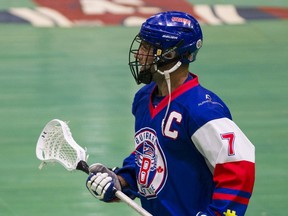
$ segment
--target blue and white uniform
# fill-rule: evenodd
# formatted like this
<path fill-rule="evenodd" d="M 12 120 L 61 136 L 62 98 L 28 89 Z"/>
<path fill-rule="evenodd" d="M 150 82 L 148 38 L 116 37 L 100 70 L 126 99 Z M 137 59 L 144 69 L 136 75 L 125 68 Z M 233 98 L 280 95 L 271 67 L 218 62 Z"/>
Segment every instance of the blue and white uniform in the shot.
<path fill-rule="evenodd" d="M 124 160 L 122 168 L 118 170 L 117 174 L 123 177 L 129 185 L 131 190 L 137 193 L 140 197 L 142 206 L 153 215 L 167 216 L 171 215 L 180 216 L 196 216 L 199 211 L 207 215 L 240 216 L 244 215 L 253 189 L 255 172 L 255 153 L 254 147 L 232 119 L 229 109 L 217 95 L 201 86 L 196 75 L 191 74 L 186 82 L 171 93 L 171 101 L 169 110 L 162 130 L 161 125 L 167 108 L 169 96 L 165 97 L 155 106 L 155 97 L 156 84 L 153 82 L 141 88 L 135 95 L 132 111 L 135 117 L 135 151 Z"/>

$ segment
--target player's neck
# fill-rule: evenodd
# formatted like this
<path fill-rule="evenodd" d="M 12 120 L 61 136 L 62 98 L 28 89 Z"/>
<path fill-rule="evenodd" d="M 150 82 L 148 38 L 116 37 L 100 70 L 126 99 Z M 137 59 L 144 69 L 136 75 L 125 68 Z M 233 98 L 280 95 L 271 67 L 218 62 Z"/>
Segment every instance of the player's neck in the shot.
<path fill-rule="evenodd" d="M 171 88 L 171 92 L 172 92 L 181 85 L 183 84 L 188 77 L 188 69 L 186 68 L 179 68 L 178 70 L 170 74 Z M 159 80 L 156 83 L 158 88 L 157 95 L 158 96 L 164 96 L 169 95 L 168 86 L 167 88 L 167 83 L 164 77 L 162 78 L 164 79 Z"/>

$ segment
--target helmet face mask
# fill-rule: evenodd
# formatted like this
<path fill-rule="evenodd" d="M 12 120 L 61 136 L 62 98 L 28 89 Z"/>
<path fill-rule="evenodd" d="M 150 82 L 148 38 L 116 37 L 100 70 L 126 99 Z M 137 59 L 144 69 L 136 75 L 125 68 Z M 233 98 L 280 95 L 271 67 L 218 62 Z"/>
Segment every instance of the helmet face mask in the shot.
<path fill-rule="evenodd" d="M 140 38 L 138 34 L 134 39 L 131 45 L 130 49 L 129 60 L 129 64 L 131 72 L 133 76 L 137 83 L 138 84 L 142 83 L 147 84 L 149 84 L 152 80 L 152 74 L 155 64 L 157 63 L 154 54 L 154 48 L 151 44 L 147 43 Z"/>
<path fill-rule="evenodd" d="M 152 74 L 157 72 L 159 68 L 163 67 L 174 62 L 175 64 L 179 61 L 183 64 L 188 64 L 191 62 L 195 61 L 198 51 L 201 47 L 203 38 L 200 26 L 197 20 L 190 15 L 182 12 L 172 11 L 164 12 L 155 15 L 146 20 L 142 25 L 139 33 L 132 42 L 130 49 L 129 64 L 131 72 L 138 84 L 142 83 L 149 84 L 152 80 Z M 146 54 L 141 50 L 145 44 L 149 47 L 149 53 L 146 49 Z"/>

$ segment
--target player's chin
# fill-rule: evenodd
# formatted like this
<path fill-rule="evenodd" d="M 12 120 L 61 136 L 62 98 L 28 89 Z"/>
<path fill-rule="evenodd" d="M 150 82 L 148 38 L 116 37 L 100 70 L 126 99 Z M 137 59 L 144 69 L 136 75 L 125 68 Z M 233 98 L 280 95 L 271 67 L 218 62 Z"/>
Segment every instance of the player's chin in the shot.
<path fill-rule="evenodd" d="M 151 74 L 151 67 L 143 66 L 142 65 L 139 72 L 141 73 L 145 73 L 150 72 Z"/>

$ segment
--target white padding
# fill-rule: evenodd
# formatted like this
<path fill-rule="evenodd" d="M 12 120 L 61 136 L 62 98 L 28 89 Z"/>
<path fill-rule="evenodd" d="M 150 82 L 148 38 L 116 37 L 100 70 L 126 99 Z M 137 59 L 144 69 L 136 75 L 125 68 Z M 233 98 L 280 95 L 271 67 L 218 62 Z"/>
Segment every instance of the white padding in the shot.
<path fill-rule="evenodd" d="M 217 17 L 215 15 L 212 10 L 212 8 L 208 5 L 194 5 L 194 12 L 206 22 L 209 24 L 214 25 L 221 25 L 223 22 Z"/>
<path fill-rule="evenodd" d="M 60 13 L 57 11 L 50 8 L 44 7 L 37 7 L 36 10 L 42 14 L 48 17 L 55 22 L 58 26 L 65 27 L 70 27 L 72 26 L 72 22 Z"/>
<path fill-rule="evenodd" d="M 199 152 L 203 155 L 212 167 L 215 168 L 215 165 L 228 162 L 240 161 L 244 160 L 246 161 L 255 162 L 255 149 L 253 145 L 245 135 L 240 129 L 234 122 L 227 118 L 222 118 L 220 119 L 212 120 L 200 128 L 193 134 L 191 138 Z M 229 145 L 229 139 L 223 138 L 223 134 L 234 134 L 234 140 L 233 145 Z M 233 148 L 234 154 L 229 154 L 229 148 Z"/>
<path fill-rule="evenodd" d="M 236 9 L 234 5 L 215 5 L 214 8 L 216 15 L 222 20 L 226 23 L 229 24 L 241 24 L 245 23 L 245 19 L 243 18 L 238 14 Z"/>
<path fill-rule="evenodd" d="M 16 16 L 20 17 L 30 22 L 32 25 L 40 27 L 50 27 L 54 26 L 54 24 L 52 20 L 44 15 L 39 13 L 38 12 L 28 8 L 12 8 L 8 11 L 11 13 Z"/>

